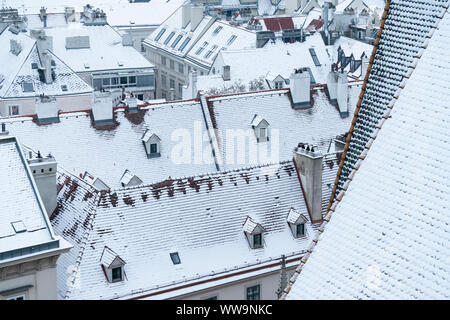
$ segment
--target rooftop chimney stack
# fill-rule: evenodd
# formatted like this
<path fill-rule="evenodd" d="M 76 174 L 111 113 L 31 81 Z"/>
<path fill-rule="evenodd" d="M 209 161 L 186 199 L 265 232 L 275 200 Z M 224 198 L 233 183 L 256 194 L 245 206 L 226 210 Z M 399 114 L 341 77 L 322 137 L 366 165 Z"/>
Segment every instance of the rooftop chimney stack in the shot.
<path fill-rule="evenodd" d="M 92 114 L 94 122 L 94 125 L 104 125 L 113 124 L 113 99 L 111 93 L 107 91 L 95 91 L 93 100 L 92 109 Z"/>
<path fill-rule="evenodd" d="M 191 19 L 191 5 L 188 3 L 187 3 L 182 6 L 182 28 L 185 28 L 189 23 Z"/>
<path fill-rule="evenodd" d="M 311 106 L 310 89 L 311 84 L 310 83 L 310 76 L 309 71 L 305 68 L 301 68 L 299 69 L 295 69 L 293 73 L 291 73 L 289 86 L 294 108 L 300 108 L 307 107 Z"/>
<path fill-rule="evenodd" d="M 202 20 L 204 16 L 204 7 L 200 5 L 192 5 L 191 8 L 190 13 L 191 31 L 194 31 L 198 25 L 199 25 Z"/>
<path fill-rule="evenodd" d="M 346 117 L 349 115 L 348 106 L 348 89 L 349 91 L 347 75 L 345 72 L 338 72 L 337 91 L 337 101 L 338 107 L 341 117 Z"/>
<path fill-rule="evenodd" d="M 22 50 L 22 46 L 21 43 L 14 39 L 10 39 L 10 52 L 17 56 L 19 55 Z"/>
<path fill-rule="evenodd" d="M 50 123 L 59 122 L 59 118 L 57 102 L 54 97 L 46 96 L 42 94 L 36 100 L 36 108 L 37 122 L 40 124 L 46 124 Z"/>
<path fill-rule="evenodd" d="M 73 7 L 65 7 L 65 17 L 66 23 L 76 22 L 75 13 L 75 8 Z"/>
<path fill-rule="evenodd" d="M 57 203 L 57 188 L 56 179 L 57 163 L 54 157 L 50 155 L 46 157 L 42 157 L 39 151 L 38 157 L 34 158 L 28 160 L 29 165 L 38 189 L 41 198 L 43 202 L 48 215 L 50 217 L 56 207 Z"/>
<path fill-rule="evenodd" d="M 316 223 L 322 221 L 322 166 L 323 156 L 316 146 L 300 143 L 297 148 L 294 149 L 294 160 L 304 193 L 306 199 L 307 205 L 312 223 Z"/>
<path fill-rule="evenodd" d="M 33 29 L 30 33 L 32 38 L 36 39 L 36 44 L 41 64 L 40 68 L 44 74 L 44 79 L 45 83 L 49 84 L 53 82 L 52 71 L 51 60 L 51 56 L 49 52 L 53 50 L 52 43 L 52 37 L 46 35 L 44 30 L 40 29 Z"/>
<path fill-rule="evenodd" d="M 47 26 L 47 16 L 46 9 L 45 7 L 41 7 L 39 15 L 40 19 L 43 23 L 43 27 L 46 28 Z"/>
<path fill-rule="evenodd" d="M 223 69 L 222 76 L 224 81 L 229 81 L 231 78 L 230 70 L 230 66 L 229 65 L 225 65 L 224 67 L 223 65 Z"/>

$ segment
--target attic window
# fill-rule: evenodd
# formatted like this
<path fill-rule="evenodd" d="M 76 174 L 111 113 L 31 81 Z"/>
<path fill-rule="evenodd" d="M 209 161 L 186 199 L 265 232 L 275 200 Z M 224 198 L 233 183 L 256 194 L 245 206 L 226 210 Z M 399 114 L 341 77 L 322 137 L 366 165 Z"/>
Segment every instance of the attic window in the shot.
<path fill-rule="evenodd" d="M 61 85 L 61 90 L 64 91 L 68 91 L 67 85 Z"/>
<path fill-rule="evenodd" d="M 123 62 L 122 61 L 118 61 L 118 66 L 123 66 Z"/>
<path fill-rule="evenodd" d="M 253 218 L 247 217 L 244 223 L 243 227 L 244 233 L 246 237 L 250 247 L 253 249 L 262 248 L 263 246 L 263 234 L 266 230 L 258 223 L 257 223 L 251 219 Z"/>
<path fill-rule="evenodd" d="M 89 69 L 90 67 L 89 63 L 84 63 L 84 67 L 85 69 Z"/>
<path fill-rule="evenodd" d="M 155 41 L 159 41 L 159 40 L 164 33 L 165 33 L 166 29 L 164 28 L 162 29 L 161 29 L 157 36 L 156 35 Z"/>
<path fill-rule="evenodd" d="M 255 114 L 253 119 L 251 123 L 251 125 L 254 130 L 257 141 L 258 142 L 265 142 L 270 140 L 270 126 L 268 122 L 263 118 Z"/>
<path fill-rule="evenodd" d="M 314 48 L 310 48 L 309 51 L 315 65 L 317 66 L 321 66 L 320 61 L 319 61 Z"/>
<path fill-rule="evenodd" d="M 306 235 L 306 222 L 308 221 L 306 217 L 293 208 L 291 208 L 288 214 L 287 221 L 290 227 L 292 233 L 295 238 L 299 238 L 307 236 Z"/>
<path fill-rule="evenodd" d="M 181 45 L 178 50 L 181 51 L 183 50 L 190 41 L 192 39 L 189 37 L 185 39 Z"/>
<path fill-rule="evenodd" d="M 165 45 L 167 45 L 170 40 L 171 40 L 175 33 L 173 32 L 171 32 L 164 42 Z"/>
<path fill-rule="evenodd" d="M 123 280 L 122 275 L 122 267 L 117 267 L 112 269 L 112 282 L 116 282 L 121 281 Z"/>
<path fill-rule="evenodd" d="M 227 43 L 227 46 L 231 45 L 237 37 L 236 35 L 232 35 L 229 39 Z"/>
<path fill-rule="evenodd" d="M 219 26 L 214 30 L 213 35 L 217 35 L 223 28 L 222 26 Z"/>
<path fill-rule="evenodd" d="M 23 91 L 24 92 L 34 92 L 34 88 L 33 83 L 29 82 L 24 82 L 22 83 Z"/>
<path fill-rule="evenodd" d="M 172 252 L 174 253 L 170 253 L 170 256 L 172 261 L 174 265 L 180 264 L 181 262 L 178 252 Z"/>
<path fill-rule="evenodd" d="M 175 39 L 171 45 L 171 48 L 175 48 L 175 47 L 179 42 L 183 36 L 182 35 L 178 35 Z"/>
<path fill-rule="evenodd" d="M 21 233 L 27 231 L 27 229 L 23 221 L 21 219 L 20 221 L 12 222 L 11 224 L 13 228 L 16 233 Z"/>
<path fill-rule="evenodd" d="M 205 55 L 204 57 L 207 58 L 209 58 L 213 52 L 217 49 L 218 46 L 216 45 L 214 45 Z"/>
<path fill-rule="evenodd" d="M 147 129 L 143 135 L 141 139 L 143 143 L 147 158 L 151 158 L 160 157 L 161 155 L 160 150 L 160 146 L 161 140 L 158 136 Z"/>
<path fill-rule="evenodd" d="M 305 224 L 303 223 L 299 223 L 301 224 L 297 224 L 296 229 L 296 236 L 299 237 L 303 237 L 305 234 Z"/>
<path fill-rule="evenodd" d="M 54 60 L 51 60 L 51 66 L 56 66 L 56 64 Z"/>
<path fill-rule="evenodd" d="M 205 41 L 202 45 L 203 46 L 199 47 L 195 53 L 197 55 L 198 55 L 208 46 L 208 42 Z"/>
<path fill-rule="evenodd" d="M 31 63 L 32 70 L 33 69 L 38 69 L 38 64 L 36 63 Z"/>
<path fill-rule="evenodd" d="M 100 259 L 101 265 L 102 268 L 109 283 L 110 282 L 118 282 L 124 280 L 124 265 L 126 264 L 124 260 L 111 249 L 109 247 L 105 246 Z"/>

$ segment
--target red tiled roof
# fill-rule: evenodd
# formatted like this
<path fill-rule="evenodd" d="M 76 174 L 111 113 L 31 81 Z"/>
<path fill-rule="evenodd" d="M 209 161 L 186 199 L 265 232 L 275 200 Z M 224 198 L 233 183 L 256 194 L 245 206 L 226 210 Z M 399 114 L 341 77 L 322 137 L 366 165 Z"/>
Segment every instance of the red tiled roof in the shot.
<path fill-rule="evenodd" d="M 279 18 L 268 18 L 264 19 L 264 22 L 268 30 L 278 32 L 276 31 L 285 30 L 292 30 L 294 29 L 294 25 L 293 21 L 291 17 L 281 17 Z"/>

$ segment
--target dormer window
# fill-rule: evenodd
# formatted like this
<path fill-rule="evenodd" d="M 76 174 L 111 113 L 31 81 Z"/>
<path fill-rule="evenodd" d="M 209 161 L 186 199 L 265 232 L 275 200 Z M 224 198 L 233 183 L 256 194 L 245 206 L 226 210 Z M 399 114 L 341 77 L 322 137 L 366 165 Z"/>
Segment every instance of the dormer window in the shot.
<path fill-rule="evenodd" d="M 254 249 L 261 248 L 265 245 L 263 245 L 263 239 L 264 241 L 263 235 L 266 230 L 258 223 L 253 220 L 249 217 L 247 217 L 244 223 L 243 227 L 244 233 L 251 248 Z"/>
<path fill-rule="evenodd" d="M 120 181 L 122 187 L 128 187 L 137 186 L 143 183 L 143 182 L 140 178 L 135 175 L 130 171 L 127 169 L 126 169 Z"/>
<path fill-rule="evenodd" d="M 125 276 L 124 269 L 125 261 L 111 249 L 109 247 L 105 246 L 100 259 L 101 265 L 102 268 L 106 277 L 107 281 L 111 283 L 123 281 Z"/>
<path fill-rule="evenodd" d="M 296 238 L 301 238 L 306 236 L 306 222 L 308 221 L 306 217 L 293 208 L 291 208 L 288 214 L 287 221 L 289 225 L 293 235 Z"/>
<path fill-rule="evenodd" d="M 144 148 L 148 159 L 149 158 L 159 157 L 161 156 L 160 151 L 160 145 L 161 139 L 155 134 L 149 130 L 147 129 L 140 140 L 143 142 Z"/>
<path fill-rule="evenodd" d="M 264 142 L 269 141 L 270 135 L 270 127 L 268 122 L 263 118 L 255 114 L 251 123 L 251 125 L 254 130 L 256 136 L 257 142 Z"/>

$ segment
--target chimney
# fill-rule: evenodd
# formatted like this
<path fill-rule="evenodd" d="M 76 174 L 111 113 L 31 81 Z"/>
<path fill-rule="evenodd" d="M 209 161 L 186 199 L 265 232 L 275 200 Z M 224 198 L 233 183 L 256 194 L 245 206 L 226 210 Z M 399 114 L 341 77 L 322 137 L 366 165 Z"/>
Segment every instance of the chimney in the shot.
<path fill-rule="evenodd" d="M 6 130 L 6 124 L 4 123 L 2 123 L 1 126 L 0 136 L 5 136 L 9 134 L 9 132 L 10 131 Z"/>
<path fill-rule="evenodd" d="M 132 35 L 129 33 L 125 33 L 122 37 L 122 45 L 125 46 L 133 46 L 133 42 Z"/>
<path fill-rule="evenodd" d="M 337 89 L 337 101 L 338 107 L 341 117 L 346 117 L 349 115 L 348 108 L 348 83 L 347 74 L 344 72 L 339 72 L 338 74 Z"/>
<path fill-rule="evenodd" d="M 330 101 L 330 103 L 335 104 L 337 104 L 337 88 L 338 76 L 338 72 L 334 70 L 334 66 L 331 72 L 330 70 L 330 72 L 327 77 L 327 89 Z"/>
<path fill-rule="evenodd" d="M 204 16 L 204 7 L 200 5 L 195 5 L 197 6 L 192 5 L 191 7 L 190 14 L 191 27 L 191 31 L 194 31 L 198 25 L 199 25 L 202 20 Z"/>
<path fill-rule="evenodd" d="M 43 27 L 46 28 L 47 26 L 47 16 L 46 9 L 45 7 L 41 7 L 39 15 L 40 19 L 43 23 Z"/>
<path fill-rule="evenodd" d="M 73 7 L 65 7 L 65 17 L 66 23 L 76 22 L 75 13 L 75 8 Z"/>
<path fill-rule="evenodd" d="M 48 215 L 49 216 L 51 215 L 56 207 L 57 203 L 57 188 L 56 179 L 57 163 L 54 157 L 50 155 L 46 157 L 41 156 L 39 151 L 37 157 L 28 160 L 29 165 L 38 189 L 41 198 L 43 202 Z"/>
<path fill-rule="evenodd" d="M 289 78 L 290 80 L 289 86 L 294 108 L 298 108 L 307 107 L 311 106 L 310 93 L 310 76 L 309 71 L 305 68 L 301 68 L 299 69 L 295 69 L 293 73 L 292 72 Z"/>
<path fill-rule="evenodd" d="M 230 67 L 229 65 L 225 65 L 224 67 L 223 65 L 223 69 L 222 76 L 224 81 L 229 81 L 231 78 L 230 71 Z"/>
<path fill-rule="evenodd" d="M 138 107 L 137 98 L 135 97 L 131 94 L 126 100 L 127 100 L 128 112 L 136 112 L 138 111 Z"/>
<path fill-rule="evenodd" d="M 322 219 L 322 166 L 323 156 L 316 146 L 300 143 L 298 147 L 294 149 L 294 160 L 308 207 L 310 216 L 312 223 L 320 222 Z"/>
<path fill-rule="evenodd" d="M 92 109 L 92 114 L 94 122 L 94 125 L 102 125 L 113 124 L 113 101 L 111 93 L 107 91 L 95 91 L 93 100 Z"/>
<path fill-rule="evenodd" d="M 44 79 L 46 84 L 51 84 L 53 81 L 52 73 L 51 56 L 48 50 L 47 50 L 41 54 L 41 68 L 44 74 Z"/>
<path fill-rule="evenodd" d="M 14 39 L 10 39 L 10 52 L 17 56 L 19 55 L 22 50 L 22 46 L 21 43 Z"/>
<path fill-rule="evenodd" d="M 170 101 L 174 101 L 175 99 L 175 90 L 174 88 L 170 88 L 169 93 L 169 97 Z"/>
<path fill-rule="evenodd" d="M 57 103 L 55 98 L 50 96 L 40 95 L 36 100 L 36 110 L 37 120 L 38 124 L 46 124 L 55 122 L 59 122 L 59 119 Z"/>
<path fill-rule="evenodd" d="M 364 54 L 361 58 L 361 80 L 364 80 L 367 73 L 367 72 L 369 65 L 369 57 L 368 57 Z"/>
<path fill-rule="evenodd" d="M 33 29 L 30 33 L 32 38 L 36 39 L 36 44 L 41 64 L 41 69 L 44 75 L 44 79 L 45 83 L 49 84 L 53 82 L 51 60 L 51 56 L 47 51 L 52 51 L 53 47 L 52 46 L 52 37 L 46 36 L 44 30 L 40 29 Z"/>
<path fill-rule="evenodd" d="M 325 0 L 323 7 L 323 17 L 324 31 L 326 36 L 328 36 L 328 25 L 329 19 L 328 21 L 329 9 L 329 3 L 326 1 Z M 329 43 L 328 44 L 329 46 Z"/>
<path fill-rule="evenodd" d="M 182 5 L 182 26 L 183 30 L 189 23 L 191 19 L 191 14 L 190 9 L 191 11 L 191 6 L 189 3 Z"/>

